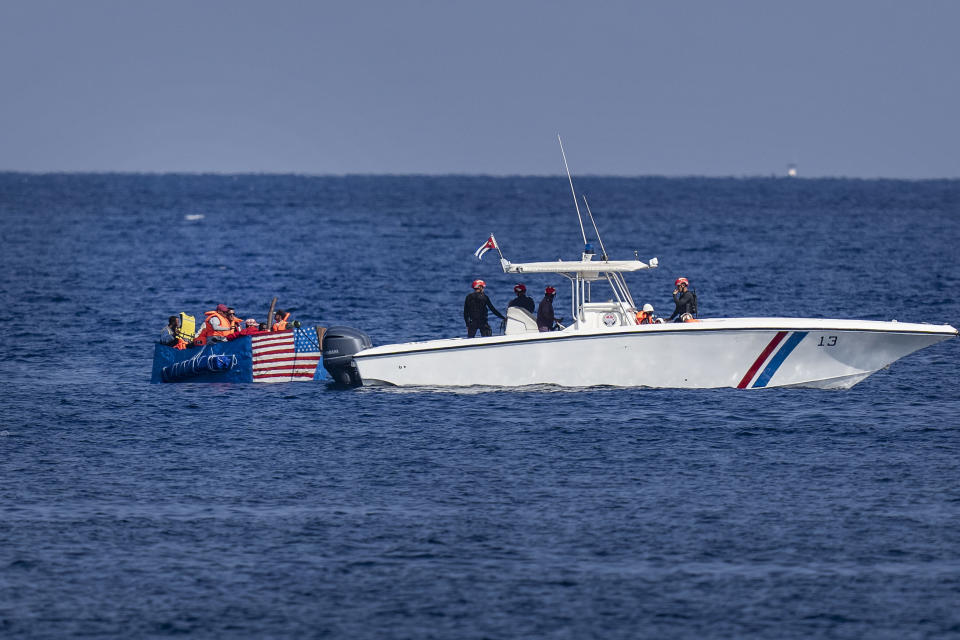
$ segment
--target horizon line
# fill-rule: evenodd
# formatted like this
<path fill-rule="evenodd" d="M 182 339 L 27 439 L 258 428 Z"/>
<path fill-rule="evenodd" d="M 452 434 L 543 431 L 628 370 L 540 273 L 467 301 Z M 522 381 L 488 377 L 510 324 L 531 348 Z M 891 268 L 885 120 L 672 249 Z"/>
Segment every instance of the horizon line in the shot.
<path fill-rule="evenodd" d="M 549 178 L 566 179 L 565 174 L 546 174 L 530 173 L 504 174 L 456 172 L 440 173 L 425 173 L 421 172 L 403 173 L 385 172 L 314 173 L 293 171 L 173 171 L 155 170 L 148 171 L 124 170 L 40 170 L 0 169 L 0 175 L 45 176 L 163 176 L 272 177 L 335 178 L 378 177 L 409 178 L 486 178 L 500 179 L 517 178 Z M 950 177 L 925 177 L 921 178 L 878 176 L 872 177 L 837 175 L 788 175 L 784 173 L 752 174 L 627 174 L 578 173 L 577 178 L 652 179 L 728 179 L 837 180 L 881 181 L 908 181 L 912 182 L 960 180 L 960 176 Z"/>

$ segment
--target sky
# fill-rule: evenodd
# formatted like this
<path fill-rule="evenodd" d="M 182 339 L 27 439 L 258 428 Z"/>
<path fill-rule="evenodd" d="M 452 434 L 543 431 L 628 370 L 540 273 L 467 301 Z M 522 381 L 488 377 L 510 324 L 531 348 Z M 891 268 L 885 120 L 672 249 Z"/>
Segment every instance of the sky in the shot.
<path fill-rule="evenodd" d="M 572 171 L 580 175 L 754 176 L 784 174 L 792 162 L 803 177 L 960 178 L 960 3 L 952 0 L 658 1 L 475 0 L 212 1 L 0 0 L 0 170 L 344 174 L 421 174 L 560 175 L 563 171 L 556 137 L 561 133 Z"/>

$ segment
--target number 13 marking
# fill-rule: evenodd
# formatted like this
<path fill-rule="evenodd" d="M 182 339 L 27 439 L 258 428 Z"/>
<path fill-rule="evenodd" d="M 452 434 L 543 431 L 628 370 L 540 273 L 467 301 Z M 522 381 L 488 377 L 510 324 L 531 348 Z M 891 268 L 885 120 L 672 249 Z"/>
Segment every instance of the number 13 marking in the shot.
<path fill-rule="evenodd" d="M 821 336 L 818 346 L 822 347 L 827 346 L 829 347 L 837 345 L 837 336 Z"/>

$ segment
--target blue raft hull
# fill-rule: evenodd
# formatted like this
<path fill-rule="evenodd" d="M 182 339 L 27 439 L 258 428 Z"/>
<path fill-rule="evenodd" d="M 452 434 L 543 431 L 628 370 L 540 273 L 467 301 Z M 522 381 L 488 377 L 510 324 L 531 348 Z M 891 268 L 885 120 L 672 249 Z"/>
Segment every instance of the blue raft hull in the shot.
<path fill-rule="evenodd" d="M 179 350 L 157 343 L 155 347 L 151 383 L 176 382 L 237 383 L 254 383 L 254 364 L 252 340 L 248 335 L 231 341 L 212 343 L 202 347 L 196 347 Z M 320 382 L 329 378 L 320 360 L 317 364 L 312 380 Z M 296 381 L 311 380 L 299 376 Z M 284 379 L 263 381 L 289 381 Z"/>

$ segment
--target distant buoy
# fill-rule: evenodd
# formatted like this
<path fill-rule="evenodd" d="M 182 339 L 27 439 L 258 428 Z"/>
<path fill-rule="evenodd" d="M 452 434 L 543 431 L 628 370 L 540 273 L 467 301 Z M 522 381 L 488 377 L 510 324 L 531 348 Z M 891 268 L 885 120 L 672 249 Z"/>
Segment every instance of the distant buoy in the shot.
<path fill-rule="evenodd" d="M 789 164 L 787 168 L 787 176 L 790 177 L 797 177 L 798 173 L 797 168 L 795 164 Z"/>

